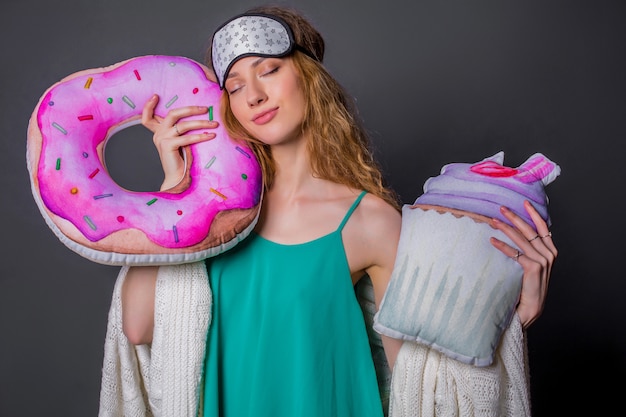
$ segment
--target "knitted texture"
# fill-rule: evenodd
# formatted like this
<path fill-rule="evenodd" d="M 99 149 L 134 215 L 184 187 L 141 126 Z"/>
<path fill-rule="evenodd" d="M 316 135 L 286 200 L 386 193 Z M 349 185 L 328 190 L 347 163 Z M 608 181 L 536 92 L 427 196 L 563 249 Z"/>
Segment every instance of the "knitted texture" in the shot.
<path fill-rule="evenodd" d="M 121 289 L 129 267 L 123 267 L 120 271 L 114 289 L 105 341 L 99 417 L 143 416 L 168 417 L 192 416 L 197 414 L 207 332 L 211 317 L 211 294 L 204 262 L 187 264 L 160 267 L 157 277 L 155 299 L 155 324 L 152 345 L 133 346 L 129 343 L 122 330 Z"/>
<path fill-rule="evenodd" d="M 129 267 L 121 268 L 114 288 L 105 342 L 99 417 L 180 417 L 197 415 L 201 394 L 203 364 L 208 327 L 211 320 L 211 294 L 204 262 L 191 264 L 161 267 L 157 279 L 155 309 L 155 326 L 152 346 L 145 345 L 135 346 L 129 343 L 122 330 L 121 289 Z M 487 367 L 476 367 L 453 360 L 438 352 L 413 342 L 405 342 L 399 352 L 391 379 L 389 417 L 472 416 L 530 417 L 527 355 L 524 335 L 519 320 L 516 315 L 504 334 L 493 364 Z M 389 376 L 385 371 L 386 359 L 380 354 L 380 343 L 371 340 L 380 386 L 384 398 Z M 372 320 L 371 293 L 367 283 L 357 291 L 369 328 Z"/>
<path fill-rule="evenodd" d="M 422 344 L 411 342 L 405 342 L 398 353 L 392 378 L 389 417 L 526 417 L 531 415 L 530 408 L 528 358 L 524 335 L 519 318 L 515 315 L 510 326 L 504 334 L 492 365 L 485 367 L 477 367 L 454 360 L 437 351 Z"/>

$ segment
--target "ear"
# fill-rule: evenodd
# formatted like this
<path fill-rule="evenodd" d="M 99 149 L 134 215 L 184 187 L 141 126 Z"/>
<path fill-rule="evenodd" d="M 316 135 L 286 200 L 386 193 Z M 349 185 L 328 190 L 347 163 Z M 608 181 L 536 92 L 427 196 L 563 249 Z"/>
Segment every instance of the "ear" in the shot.
<path fill-rule="evenodd" d="M 207 79 L 217 84 L 218 82 L 217 77 L 215 74 L 215 73 L 212 68 L 210 68 L 203 64 L 197 64 L 201 66 L 204 71 L 206 75 Z"/>

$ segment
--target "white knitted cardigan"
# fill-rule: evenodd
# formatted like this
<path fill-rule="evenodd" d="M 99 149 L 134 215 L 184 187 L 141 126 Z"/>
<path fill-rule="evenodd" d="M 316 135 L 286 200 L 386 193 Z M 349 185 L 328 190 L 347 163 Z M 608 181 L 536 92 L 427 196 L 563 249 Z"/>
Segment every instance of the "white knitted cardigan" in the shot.
<path fill-rule="evenodd" d="M 155 307 L 155 324 L 152 345 L 135 346 L 129 343 L 122 330 L 121 310 L 121 288 L 129 267 L 124 267 L 120 270 L 113 293 L 105 341 L 99 417 L 122 417 L 165 416 L 180 417 L 197 415 L 206 337 L 210 320 L 212 295 L 209 288 L 207 271 L 204 262 L 188 264 L 160 267 L 157 277 Z"/>
<path fill-rule="evenodd" d="M 201 395 L 203 364 L 212 298 L 204 262 L 159 267 L 156 286 L 155 327 L 152 345 L 132 346 L 122 332 L 121 311 L 121 290 L 128 268 L 121 268 L 114 288 L 105 342 L 99 417 L 133 417 L 138 416 L 173 417 L 197 416 Z M 528 368 L 525 335 L 516 315 L 509 329 L 504 334 L 494 362 L 490 367 L 477 367 L 461 363 L 416 343 L 405 342 L 398 355 L 391 380 L 389 417 L 472 416 L 524 417 L 530 415 Z M 373 311 L 364 307 L 367 324 L 371 323 Z"/>

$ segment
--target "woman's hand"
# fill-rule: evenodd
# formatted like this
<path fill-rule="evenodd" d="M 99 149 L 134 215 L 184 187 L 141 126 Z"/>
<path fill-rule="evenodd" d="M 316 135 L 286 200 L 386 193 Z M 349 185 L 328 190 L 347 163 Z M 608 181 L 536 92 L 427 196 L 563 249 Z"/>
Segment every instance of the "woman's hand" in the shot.
<path fill-rule="evenodd" d="M 208 108 L 201 106 L 191 106 L 174 109 L 168 112 L 165 118 L 160 117 L 154 113 L 155 108 L 159 101 L 159 97 L 155 94 L 144 106 L 141 121 L 144 126 L 153 132 L 153 141 L 158 152 L 164 173 L 164 180 L 160 190 L 169 189 L 177 185 L 185 175 L 185 162 L 182 151 L 183 147 L 215 138 L 216 133 L 204 132 L 189 134 L 184 134 L 193 130 L 214 129 L 218 127 L 218 122 L 207 120 L 190 120 L 180 121 L 180 119 L 191 116 L 204 114 L 208 112 Z"/>
<path fill-rule="evenodd" d="M 491 243 L 504 254 L 516 260 L 524 270 L 520 300 L 516 310 L 524 328 L 530 326 L 542 313 L 547 293 L 551 270 L 558 253 L 547 225 L 540 215 L 529 202 L 525 200 L 524 205 L 536 226 L 536 231 L 520 217 L 505 207 L 501 207 L 502 214 L 511 221 L 515 228 L 497 219 L 492 219 L 491 225 L 504 233 L 519 247 L 519 251 L 515 248 L 493 237 L 491 239 Z"/>

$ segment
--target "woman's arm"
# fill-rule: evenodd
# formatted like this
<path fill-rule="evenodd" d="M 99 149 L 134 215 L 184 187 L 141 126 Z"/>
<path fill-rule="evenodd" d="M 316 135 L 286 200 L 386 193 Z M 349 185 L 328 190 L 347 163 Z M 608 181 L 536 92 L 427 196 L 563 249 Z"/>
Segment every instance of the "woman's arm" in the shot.
<path fill-rule="evenodd" d="M 144 106 L 142 116 L 142 124 L 154 133 L 153 140 L 161 161 L 164 173 L 164 180 L 160 190 L 169 189 L 177 185 L 184 175 L 185 163 L 180 151 L 182 147 L 214 138 L 216 134 L 208 132 L 183 135 L 192 130 L 217 128 L 218 122 L 206 120 L 198 120 L 180 121 L 181 118 L 206 113 L 207 107 L 195 106 L 183 107 L 171 110 L 164 119 L 153 113 L 160 98 L 155 94 Z M 152 342 L 154 325 L 155 291 L 158 266 L 137 266 L 129 268 L 122 288 L 122 325 L 124 333 L 132 344 L 138 345 Z"/>
<path fill-rule="evenodd" d="M 158 266 L 136 266 L 129 269 L 124 281 L 121 292 L 122 310 L 122 323 L 123 331 L 130 342 L 135 345 L 148 344 L 152 342 L 154 326 L 155 291 Z"/>
<path fill-rule="evenodd" d="M 369 199 L 370 204 L 363 204 L 368 209 L 363 217 L 367 222 L 367 226 L 362 228 L 365 232 L 365 245 L 360 249 L 368 251 L 368 255 L 372 261 L 370 266 L 366 270 L 372 282 L 376 306 L 378 310 L 390 280 L 394 265 L 400 236 L 401 224 L 401 215 L 397 210 L 380 199 Z M 381 334 L 382 342 L 390 369 L 393 369 L 397 355 L 404 342 Z"/>

